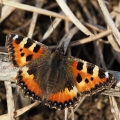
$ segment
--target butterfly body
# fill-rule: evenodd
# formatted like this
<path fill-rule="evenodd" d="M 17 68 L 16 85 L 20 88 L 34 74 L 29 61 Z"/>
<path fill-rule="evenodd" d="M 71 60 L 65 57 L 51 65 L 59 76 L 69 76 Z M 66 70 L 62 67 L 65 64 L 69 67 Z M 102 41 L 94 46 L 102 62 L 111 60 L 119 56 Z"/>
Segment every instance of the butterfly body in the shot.
<path fill-rule="evenodd" d="M 47 97 L 49 94 L 57 92 L 62 91 L 65 87 L 66 82 L 69 81 L 66 77 L 67 73 L 67 71 L 68 67 L 65 68 L 66 65 L 67 67 L 67 64 L 64 54 L 62 53 L 58 50 L 56 50 L 56 51 L 52 53 L 49 56 L 48 54 L 48 58 L 46 61 L 46 58 L 41 60 L 41 58 L 39 58 L 36 60 L 32 61 L 30 65 L 28 65 L 29 68 L 28 73 L 31 73 L 35 75 L 35 79 L 38 85 L 40 85 L 40 89 L 41 88 L 43 92 L 43 96 Z"/>
<path fill-rule="evenodd" d="M 12 62 L 15 66 L 20 67 L 20 68 L 16 77 L 17 82 L 18 86 L 20 86 L 26 96 L 28 96 L 34 100 L 43 101 L 41 100 L 46 100 L 46 104 L 51 107 L 54 108 L 62 109 L 68 107 L 70 107 L 76 105 L 77 101 L 79 100 L 79 96 L 86 95 L 90 96 L 91 95 L 106 89 L 109 89 L 116 81 L 113 75 L 107 71 L 104 70 L 104 69 L 92 64 L 80 59 L 72 57 L 68 57 L 64 55 L 61 49 L 58 49 L 53 52 L 48 47 L 41 43 L 39 43 L 26 37 L 15 35 L 17 34 L 9 34 L 11 35 L 7 35 L 7 39 L 6 44 Z"/>

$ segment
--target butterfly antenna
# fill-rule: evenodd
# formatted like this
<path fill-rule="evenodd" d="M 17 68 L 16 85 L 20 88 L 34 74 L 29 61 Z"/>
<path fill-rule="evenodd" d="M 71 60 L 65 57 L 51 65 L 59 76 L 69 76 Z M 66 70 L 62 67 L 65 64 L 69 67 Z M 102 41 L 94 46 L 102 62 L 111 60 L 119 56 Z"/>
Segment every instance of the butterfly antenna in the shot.
<path fill-rule="evenodd" d="M 54 31 L 55 29 L 53 23 L 51 16 L 50 15 L 50 19 L 53 29 Z M 56 37 L 56 41 L 58 47 L 58 39 Z"/>
<path fill-rule="evenodd" d="M 56 37 L 57 48 L 55 49 L 58 49 L 63 53 L 65 54 L 64 47 L 64 42 L 61 44 L 58 43 L 58 39 Z M 50 15 L 50 19 L 53 29 L 54 30 L 55 30 L 51 16 Z"/>

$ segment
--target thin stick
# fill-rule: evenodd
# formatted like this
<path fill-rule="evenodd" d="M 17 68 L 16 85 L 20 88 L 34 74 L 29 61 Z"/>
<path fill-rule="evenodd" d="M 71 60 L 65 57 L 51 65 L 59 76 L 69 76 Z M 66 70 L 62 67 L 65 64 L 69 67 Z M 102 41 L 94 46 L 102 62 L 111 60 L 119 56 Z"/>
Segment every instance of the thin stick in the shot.
<path fill-rule="evenodd" d="M 74 114 L 74 110 L 72 106 L 71 111 L 71 120 L 75 120 Z"/>
<path fill-rule="evenodd" d="M 8 120 L 15 120 L 13 113 L 15 110 L 13 98 L 11 86 L 11 82 L 7 81 L 3 82 L 5 83 L 6 93 L 7 102 L 8 114 Z"/>
<path fill-rule="evenodd" d="M 51 11 L 40 8 L 34 7 L 29 5 L 21 4 L 23 3 L 18 3 L 10 1 L 3 0 L 3 4 L 6 5 L 12 6 L 12 7 L 24 10 L 32 12 L 36 12 L 36 13 L 45 15 L 49 16 L 56 17 L 60 18 L 64 20 L 69 20 L 69 21 L 71 20 L 67 17 L 54 12 L 51 12 Z"/>
<path fill-rule="evenodd" d="M 77 19 L 69 8 L 63 0 L 56 0 L 59 5 L 64 12 L 69 18 L 76 26 L 77 27 L 85 34 L 88 35 L 92 35 L 92 34 L 81 22 Z"/>
<path fill-rule="evenodd" d="M 114 34 L 113 35 L 115 36 L 116 40 L 120 47 L 120 33 L 114 23 L 113 20 L 112 20 L 107 8 L 103 0 L 97 0 L 100 6 L 105 18 L 107 22 L 107 23 L 112 30 Z"/>
<path fill-rule="evenodd" d="M 72 46 L 77 46 L 78 45 L 87 43 L 101 38 L 108 35 L 112 33 L 112 30 L 109 29 L 109 30 L 104 31 L 100 33 L 93 36 L 88 37 L 84 39 L 77 40 L 73 40 L 76 42 L 72 42 L 71 45 Z"/>
<path fill-rule="evenodd" d="M 38 15 L 39 14 L 34 12 L 32 18 L 32 20 L 30 26 L 29 31 L 27 36 L 30 38 L 32 38 L 34 31 L 37 20 L 38 16 Z M 42 5 L 42 1 L 36 0 L 36 7 L 41 7 Z"/>
<path fill-rule="evenodd" d="M 67 120 L 68 110 L 68 108 L 65 108 L 64 113 L 65 111 L 65 120 Z"/>
<path fill-rule="evenodd" d="M 114 116 L 115 120 L 120 120 L 120 113 L 115 99 L 113 96 L 109 96 L 110 103 L 111 107 L 111 110 Z"/>
<path fill-rule="evenodd" d="M 41 42 L 42 42 L 50 36 L 50 35 L 53 31 L 58 25 L 61 21 L 63 19 L 57 18 L 56 17 L 49 27 L 45 33 L 40 41 Z M 63 15 L 63 12 L 61 12 L 59 13 Z M 53 28 L 54 28 L 54 29 L 53 30 Z"/>
<path fill-rule="evenodd" d="M 82 97 L 81 97 L 77 105 L 74 109 L 74 113 L 76 111 L 83 102 L 85 100 L 86 96 Z M 72 118 L 72 112 L 68 117 L 68 120 L 71 116 Z"/>
<path fill-rule="evenodd" d="M 32 108 L 38 105 L 40 103 L 36 101 L 36 102 L 33 103 L 25 107 L 15 111 L 14 116 L 15 117 L 17 117 L 21 115 Z M 5 114 L 0 116 L 0 120 L 8 120 L 8 114 Z"/>
<path fill-rule="evenodd" d="M 1 14 L 0 23 L 8 17 L 16 8 L 9 6 L 3 6 L 2 11 L 1 9 Z M 18 2 L 18 3 L 22 1 L 23 0 L 11 0 L 14 2 Z M 0 3 L 3 4 L 3 3 L 4 2 Z M 2 1 L 3 1 L 4 0 L 2 0 Z"/>

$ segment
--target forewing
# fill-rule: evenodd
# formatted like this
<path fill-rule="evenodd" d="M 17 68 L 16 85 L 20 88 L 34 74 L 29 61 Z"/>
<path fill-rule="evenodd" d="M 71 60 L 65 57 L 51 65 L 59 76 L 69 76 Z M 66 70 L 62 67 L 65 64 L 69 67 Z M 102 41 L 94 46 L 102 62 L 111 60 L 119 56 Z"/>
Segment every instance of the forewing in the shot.
<path fill-rule="evenodd" d="M 67 58 L 67 59 L 70 72 L 73 77 L 74 82 L 77 88 L 81 94 L 91 95 L 106 89 L 110 89 L 112 86 L 116 81 L 115 77 L 109 72 L 104 69 L 97 66 L 93 64 L 82 60 L 77 58 L 71 57 Z"/>
<path fill-rule="evenodd" d="M 42 56 L 45 56 L 51 53 L 50 49 L 46 46 L 41 43 L 38 42 L 26 37 L 20 36 L 16 34 L 9 34 L 8 36 L 7 34 L 6 41 L 6 47 L 8 48 L 8 52 L 10 56 L 10 58 L 12 62 L 15 66 L 20 66 L 20 67 L 24 66 L 28 64 L 32 61 L 37 59 L 37 58 L 41 57 L 42 60 Z"/>

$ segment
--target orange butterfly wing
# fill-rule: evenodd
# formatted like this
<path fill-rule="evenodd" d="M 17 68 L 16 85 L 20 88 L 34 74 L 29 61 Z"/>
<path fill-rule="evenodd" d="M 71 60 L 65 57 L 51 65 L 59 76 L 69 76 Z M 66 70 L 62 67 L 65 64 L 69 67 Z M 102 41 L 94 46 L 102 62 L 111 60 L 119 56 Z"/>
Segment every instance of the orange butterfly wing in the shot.
<path fill-rule="evenodd" d="M 73 76 L 74 76 L 74 81 L 77 88 L 81 94 L 90 95 L 94 94 L 98 92 L 106 89 L 110 89 L 112 86 L 116 81 L 115 77 L 109 72 L 93 64 L 76 58 L 70 57 L 71 68 L 69 68 L 73 71 L 71 71 Z"/>
<path fill-rule="evenodd" d="M 15 66 L 19 66 L 21 67 L 26 65 L 32 61 L 38 58 L 42 55 L 50 54 L 50 52 L 49 48 L 41 43 L 38 42 L 26 37 L 20 36 L 16 34 L 9 34 L 11 35 L 7 35 L 6 40 L 6 46 L 8 49 L 8 53 L 10 54 L 10 58 L 13 63 Z"/>

